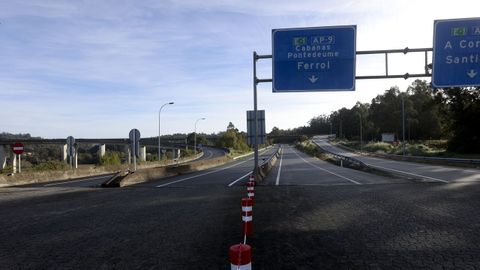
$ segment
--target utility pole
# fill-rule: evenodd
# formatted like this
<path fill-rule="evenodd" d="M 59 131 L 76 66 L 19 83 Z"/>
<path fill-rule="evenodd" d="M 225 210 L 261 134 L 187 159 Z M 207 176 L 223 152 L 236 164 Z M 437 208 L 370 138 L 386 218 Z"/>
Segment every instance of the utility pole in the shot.
<path fill-rule="evenodd" d="M 405 116 L 404 101 L 404 97 L 402 94 L 402 134 L 403 132 L 402 138 L 402 142 L 403 154 L 405 157 L 406 152 L 405 147 Z"/>
<path fill-rule="evenodd" d="M 363 144 L 362 131 L 362 119 L 361 114 L 359 114 L 360 126 L 360 151 L 364 150 L 363 149 L 363 146 L 362 148 Z"/>

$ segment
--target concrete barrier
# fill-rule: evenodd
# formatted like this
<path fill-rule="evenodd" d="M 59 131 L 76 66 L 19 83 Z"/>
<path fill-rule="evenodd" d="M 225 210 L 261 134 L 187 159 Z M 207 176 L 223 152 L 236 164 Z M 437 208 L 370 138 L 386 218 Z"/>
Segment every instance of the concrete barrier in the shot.
<path fill-rule="evenodd" d="M 127 175 L 120 180 L 116 186 L 122 187 L 146 182 L 166 177 L 179 175 L 191 173 L 197 171 L 219 166 L 232 161 L 233 160 L 225 156 L 221 157 L 207 160 L 195 161 L 185 164 L 177 165 L 172 165 L 165 167 L 149 168 L 143 169 L 139 169 L 135 172 Z"/>
<path fill-rule="evenodd" d="M 11 175 L 4 174 L 0 175 L 0 187 L 6 187 L 8 186 L 23 185 L 41 183 L 54 181 L 57 180 L 66 180 L 79 178 L 93 176 L 103 175 L 113 173 L 120 170 L 125 170 L 129 167 L 125 166 L 110 166 L 102 167 L 91 165 L 84 165 L 86 166 L 81 166 L 77 169 L 73 170 L 57 171 L 24 172 Z"/>
<path fill-rule="evenodd" d="M 5 187 L 19 185 L 35 184 L 60 180 L 70 180 L 79 178 L 103 175 L 108 174 L 113 174 L 119 172 L 125 172 L 129 170 L 129 164 L 123 164 L 121 165 L 109 165 L 105 166 L 89 165 L 80 165 L 77 169 L 73 170 L 42 171 L 30 171 L 32 172 L 25 171 L 21 173 L 13 174 L 0 174 L 0 187 Z M 137 168 L 140 170 L 148 168 L 165 168 L 171 166 L 175 166 L 195 160 L 203 156 L 203 152 L 196 155 L 185 159 L 181 159 L 177 161 L 171 160 L 159 162 L 145 163 L 139 164 Z M 166 173 L 165 176 L 169 176 Z"/>
<path fill-rule="evenodd" d="M 279 147 L 276 152 L 265 161 L 265 162 L 260 165 L 259 166 L 259 172 L 260 180 L 263 181 L 268 175 L 273 167 L 276 163 L 282 151 L 282 149 L 283 148 Z"/>

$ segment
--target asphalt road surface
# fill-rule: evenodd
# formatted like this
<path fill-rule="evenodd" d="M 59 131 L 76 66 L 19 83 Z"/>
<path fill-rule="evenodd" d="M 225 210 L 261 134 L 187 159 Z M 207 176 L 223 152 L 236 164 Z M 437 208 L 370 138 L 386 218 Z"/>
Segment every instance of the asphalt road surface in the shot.
<path fill-rule="evenodd" d="M 389 178 L 371 174 L 356 170 L 340 167 L 324 161 L 309 156 L 303 153 L 291 146 L 282 146 L 283 151 L 276 165 L 263 184 L 266 185 L 302 185 L 306 186 L 317 185 L 347 185 L 351 184 L 358 185 L 370 184 L 403 183 L 409 182 L 409 180 L 394 178 Z"/>
<path fill-rule="evenodd" d="M 253 249 L 252 269 L 480 269 L 480 183 L 475 181 L 457 183 L 425 182 L 370 176 L 353 170 L 336 167 L 305 155 L 288 146 L 283 146 L 283 154 L 264 183 L 256 187 L 253 215 L 253 236 L 246 239 Z M 228 248 L 242 241 L 240 201 L 246 194 L 245 182 L 252 167 L 251 156 L 218 168 L 126 188 L 105 189 L 68 187 L 0 188 L 0 263 L 2 269 L 229 269 Z"/>
<path fill-rule="evenodd" d="M 448 166 L 434 165 L 420 163 L 397 161 L 386 159 L 377 158 L 361 155 L 344 150 L 329 143 L 326 138 L 320 138 L 318 137 L 314 139 L 315 143 L 330 152 L 355 158 L 372 167 L 396 173 L 400 173 L 409 177 L 422 179 L 427 181 L 448 183 L 451 182 L 476 182 L 480 181 L 480 170 L 471 168 L 460 168 Z"/>
<path fill-rule="evenodd" d="M 213 147 L 203 146 L 202 149 L 203 153 L 204 153 L 202 157 L 198 160 L 204 160 L 211 159 L 224 156 L 227 153 L 222 149 L 221 149 Z"/>

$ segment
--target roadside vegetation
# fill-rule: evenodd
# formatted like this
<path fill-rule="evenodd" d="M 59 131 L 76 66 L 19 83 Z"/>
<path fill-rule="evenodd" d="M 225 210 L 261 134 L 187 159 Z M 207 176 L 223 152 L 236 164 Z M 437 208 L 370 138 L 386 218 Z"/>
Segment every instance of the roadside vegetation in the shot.
<path fill-rule="evenodd" d="M 323 160 L 327 160 L 328 156 L 317 147 L 311 140 L 307 139 L 304 140 L 300 141 L 299 141 L 295 143 L 295 147 L 299 150 L 307 154 L 318 158 Z"/>
<path fill-rule="evenodd" d="M 217 141 L 216 144 L 217 147 L 228 149 L 229 155 L 231 157 L 235 157 L 247 153 L 251 151 L 251 149 L 247 143 L 247 138 L 246 140 L 247 133 L 241 132 L 230 122 L 225 132 L 221 132 Z"/>

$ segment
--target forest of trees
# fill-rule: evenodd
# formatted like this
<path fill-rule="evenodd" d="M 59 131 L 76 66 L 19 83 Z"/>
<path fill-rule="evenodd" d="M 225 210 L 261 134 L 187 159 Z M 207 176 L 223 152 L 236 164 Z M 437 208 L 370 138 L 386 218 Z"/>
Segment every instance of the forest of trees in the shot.
<path fill-rule="evenodd" d="M 327 115 L 316 116 L 309 121 L 308 125 L 291 130 L 281 130 L 274 126 L 270 134 L 281 135 L 309 135 L 334 133 L 337 137 L 352 140 L 359 140 L 361 126 L 363 141 L 371 141 L 380 140 L 382 133 L 394 133 L 397 139 L 401 140 L 403 135 L 402 122 L 402 103 L 404 104 L 405 126 L 405 140 L 413 140 L 448 139 L 448 151 L 460 153 L 480 153 L 480 88 L 461 88 L 433 89 L 427 81 L 417 80 L 408 87 L 407 92 L 401 92 L 398 87 L 393 87 L 373 99 L 371 103 L 362 103 L 358 102 L 351 108 L 342 108 Z"/>

